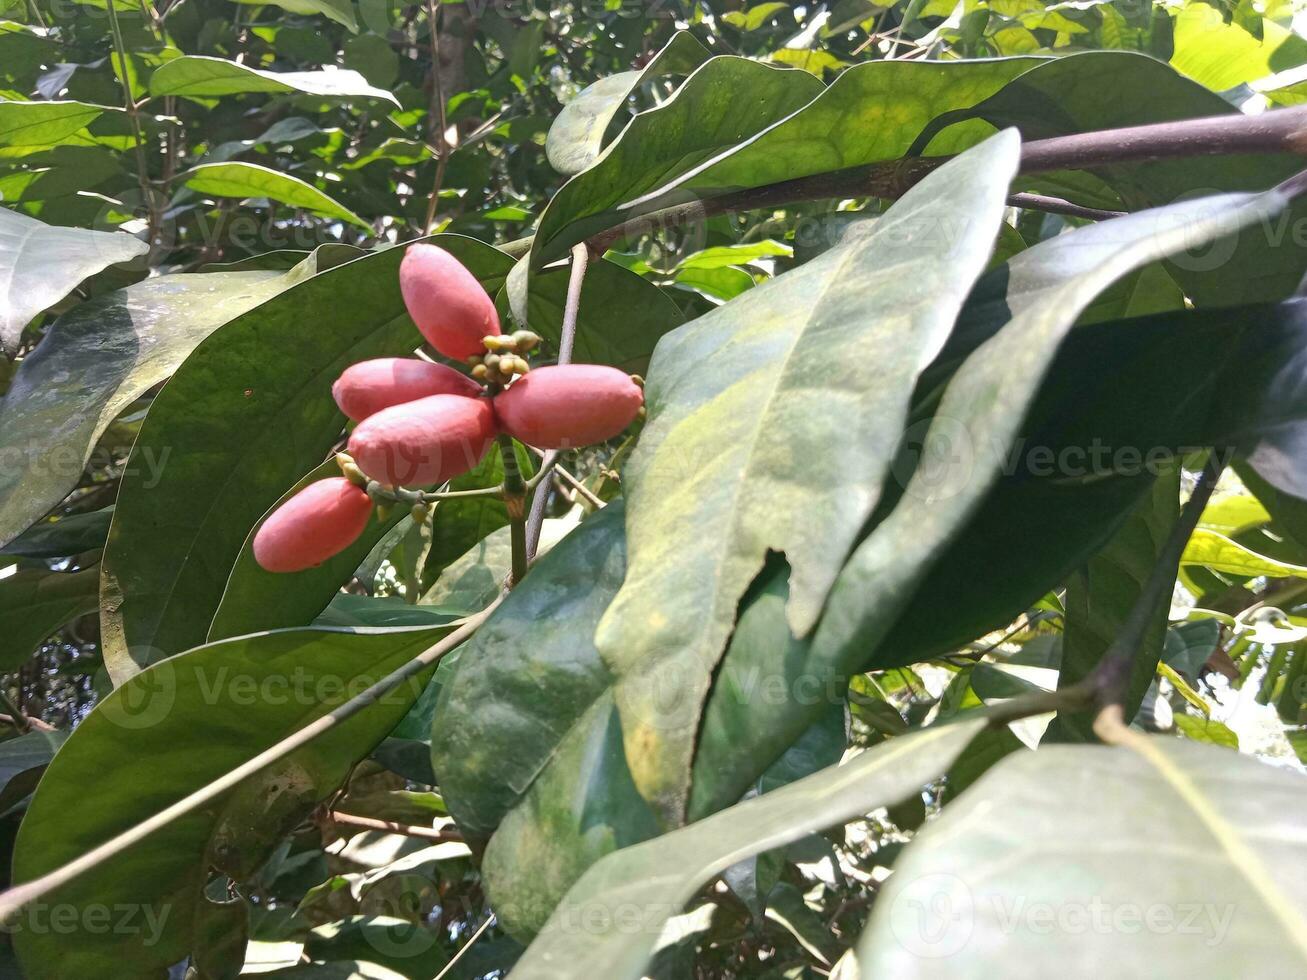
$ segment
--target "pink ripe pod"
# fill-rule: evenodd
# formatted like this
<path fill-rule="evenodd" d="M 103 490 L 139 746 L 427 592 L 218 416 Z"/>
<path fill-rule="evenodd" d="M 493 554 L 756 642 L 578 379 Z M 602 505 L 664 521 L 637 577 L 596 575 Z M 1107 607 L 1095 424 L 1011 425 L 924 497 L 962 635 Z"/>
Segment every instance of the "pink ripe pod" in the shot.
<path fill-rule="evenodd" d="M 359 362 L 346 369 L 333 385 L 332 394 L 341 410 L 350 419 L 360 421 L 385 408 L 437 394 L 448 394 L 476 398 L 481 392 L 481 387 L 473 380 L 450 367 L 413 358 L 380 358 Z"/>
<path fill-rule="evenodd" d="M 615 368 L 598 365 L 577 364 L 544 367 L 531 371 L 494 398 L 495 414 L 502 429 L 519 440 L 533 446 L 549 449 L 574 448 L 605 441 L 620 433 L 634 420 L 643 403 L 643 392 L 630 376 Z"/>
<path fill-rule="evenodd" d="M 440 484 L 473 468 L 485 455 L 496 433 L 493 409 L 487 399 L 448 395 L 434 395 L 382 410 L 361 422 L 350 437 L 348 451 L 360 469 L 370 478 L 391 486 L 422 486 Z"/>
<path fill-rule="evenodd" d="M 401 292 L 409 313 L 419 330 L 438 352 L 446 357 L 461 361 L 484 352 L 482 337 L 501 334 L 498 316 L 493 302 L 477 280 L 452 254 L 435 245 L 417 244 L 408 247 L 399 269 Z"/>
<path fill-rule="evenodd" d="M 359 538 L 367 525 L 372 509 L 372 501 L 364 490 L 343 477 L 332 477 L 312 483 L 284 503 L 267 518 L 257 532 L 253 542 L 253 553 L 258 564 L 267 571 L 280 573 L 300 571 L 318 565 L 342 551 Z"/>

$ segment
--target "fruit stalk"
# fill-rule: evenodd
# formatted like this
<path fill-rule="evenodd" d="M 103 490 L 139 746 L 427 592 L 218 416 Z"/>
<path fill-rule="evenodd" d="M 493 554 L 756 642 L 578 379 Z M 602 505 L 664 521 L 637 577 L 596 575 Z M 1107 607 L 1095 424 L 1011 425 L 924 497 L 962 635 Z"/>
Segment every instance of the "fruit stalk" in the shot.
<path fill-rule="evenodd" d="M 526 509 L 527 487 L 519 467 L 512 438 L 502 433 L 495 437 L 502 456 L 504 470 L 503 495 L 510 522 L 511 550 L 511 573 L 510 586 L 518 584 L 525 575 L 528 567 L 526 521 Z"/>

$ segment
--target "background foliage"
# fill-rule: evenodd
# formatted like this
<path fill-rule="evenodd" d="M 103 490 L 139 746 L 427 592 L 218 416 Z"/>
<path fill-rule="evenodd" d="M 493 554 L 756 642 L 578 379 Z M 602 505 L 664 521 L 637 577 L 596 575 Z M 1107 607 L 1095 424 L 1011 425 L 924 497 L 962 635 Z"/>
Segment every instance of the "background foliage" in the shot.
<path fill-rule="evenodd" d="M 958 976 L 1010 971 L 1010 936 L 986 914 L 1002 901 L 1178 908 L 1199 898 L 1238 911 L 1215 944 L 1185 943 L 1182 930 L 1023 932 L 1022 960 L 1049 971 L 1082 957 L 1128 973 L 1300 972 L 1307 950 L 1301 874 L 1307 701 L 1307 308 L 1294 296 L 1307 265 L 1306 210 L 1272 188 L 1304 165 L 1293 153 L 1194 156 L 1018 174 L 1018 141 L 1147 123 L 1283 111 L 1307 103 L 1307 22 L 1294 0 L 907 0 L 896 2 L 393 0 L 0 0 L 0 692 L 0 852 L 14 884 L 46 873 L 258 753 L 437 641 L 495 597 L 508 567 L 507 510 L 492 497 L 446 501 L 426 531 L 396 511 L 325 566 L 290 577 L 264 574 L 250 559 L 251 528 L 295 486 L 329 472 L 344 427 L 328 390 L 349 362 L 412 352 L 416 338 L 395 284 L 401 244 L 429 234 L 469 267 L 501 307 L 558 348 L 572 246 L 601 237 L 582 290 L 576 358 L 648 374 L 649 423 L 633 438 L 568 455 L 549 499 L 545 555 L 470 642 L 369 711 L 67 887 L 51 900 L 81 911 L 72 938 L 30 908 L 2 952 L 12 976 L 378 977 L 515 976 L 793 977 L 927 974 L 941 954 Z M 1123 702 L 1137 741 L 1099 746 L 1090 712 L 1067 705 L 1007 724 L 983 713 L 1087 678 L 1122 637 L 1137 654 Z M 913 190 L 866 182 L 788 204 L 749 194 L 781 182 L 961 152 Z M 1236 452 L 1177 563 L 1165 545 L 1211 446 Z M 923 942 L 905 909 L 942 907 L 969 925 Z M 95 906 L 135 909 L 133 922 L 98 931 L 84 915 Z M 497 483 L 501 463 L 489 460 L 454 489 Z M 1135 617 L 1160 566 L 1167 595 Z M 648 213 L 648 225 L 618 237 L 609 229 Z M 1100 470 L 1083 460 L 1091 445 L 1111 448 Z M 1072 202 L 1070 215 L 1013 193 Z"/>

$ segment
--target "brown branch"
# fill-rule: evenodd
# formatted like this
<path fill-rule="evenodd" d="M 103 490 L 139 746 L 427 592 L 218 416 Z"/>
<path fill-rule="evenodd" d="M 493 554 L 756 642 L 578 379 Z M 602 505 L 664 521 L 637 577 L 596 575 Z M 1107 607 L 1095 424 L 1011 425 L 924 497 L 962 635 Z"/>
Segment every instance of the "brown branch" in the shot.
<path fill-rule="evenodd" d="M 1084 169 L 1103 165 L 1222 155 L 1283 153 L 1307 155 L 1307 107 L 1294 107 L 1252 116 L 1238 114 L 1168 122 L 1035 140 L 1023 144 L 1019 172 L 1024 175 L 1067 169 Z M 812 175 L 634 214 L 630 219 L 589 239 L 593 248 L 606 249 L 622 239 L 647 234 L 658 229 L 734 211 L 753 210 L 825 199 L 867 197 L 896 198 L 953 157 L 907 157 Z M 1285 191 L 1297 191 L 1298 185 L 1285 185 Z"/>

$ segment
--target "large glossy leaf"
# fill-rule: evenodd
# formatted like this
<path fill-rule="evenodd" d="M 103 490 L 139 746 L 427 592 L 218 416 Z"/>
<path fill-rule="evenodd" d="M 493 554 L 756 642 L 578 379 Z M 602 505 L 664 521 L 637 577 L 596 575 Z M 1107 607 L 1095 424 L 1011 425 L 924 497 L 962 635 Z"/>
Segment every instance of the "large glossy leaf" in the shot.
<path fill-rule="evenodd" d="M 723 680 L 706 707 L 695 766 L 701 794 L 726 793 L 750 781 L 786 740 L 803 731 L 856 670 L 899 666 L 938 655 L 1010 622 L 1106 543 L 1154 479 L 1141 464 L 1147 450 L 1221 443 L 1232 431 L 1214 393 L 1230 386 L 1218 380 L 1223 369 L 1242 386 L 1247 381 L 1241 334 L 1253 350 L 1298 332 L 1292 314 L 1276 324 L 1263 307 L 1236 318 L 1223 314 L 1176 314 L 1073 331 L 1035 406 L 1029 400 L 1041 378 L 1014 369 L 1009 347 L 967 365 L 992 373 L 987 391 L 1004 395 L 991 405 L 1030 423 L 1016 442 L 982 427 L 976 408 L 953 408 L 935 430 L 916 422 L 904 442 L 909 452 L 895 464 L 896 490 L 915 479 L 884 522 L 876 523 L 844 573 L 849 592 L 827 611 L 814 639 L 800 641 L 778 632 L 777 607 L 785 595 L 786 568 L 773 568 L 756 588 L 773 596 L 744 609 L 719 673 Z M 1113 273 L 1103 266 L 1135 237 L 1137 249 L 1162 227 L 1141 218 L 1132 232 L 1114 238 L 1105 227 L 1084 229 L 1041 244 L 1016 257 L 989 288 L 1001 285 L 1005 309 L 1032 330 L 1044 288 L 1045 314 L 1067 329 L 1081 307 L 1062 303 L 1079 282 L 1088 294 Z M 1036 448 L 1056 461 L 1068 446 L 1079 469 L 1033 477 L 1025 452 Z M 878 572 L 861 577 L 857 557 L 887 532 Z M 1057 349 L 1057 341 L 1031 341 L 1028 355 L 1042 361 Z M 1115 449 L 1133 450 L 1133 466 L 1118 473 L 1112 468 Z M 949 518 L 948 530 L 931 521 L 960 502 L 966 494 L 966 511 Z M 997 334 L 986 328 L 974 359 L 1011 327 Z M 1095 444 L 1109 447 L 1102 469 L 1093 468 Z M 938 532 L 940 540 L 922 553 L 916 549 Z M 1194 399 L 1175 399 L 1176 382 Z M 914 476 L 912 466 L 923 458 L 929 463 Z M 1030 545 L 1031 528 L 1038 529 L 1038 548 Z M 863 610 L 867 632 L 855 634 Z M 1085 363 L 1097 364 L 1102 372 L 1085 373 Z M 1278 409 L 1262 421 L 1280 423 Z M 922 438 L 936 440 L 929 450 L 921 448 Z"/>
<path fill-rule="evenodd" d="M 1149 578 L 1179 513 L 1180 474 L 1177 469 L 1158 478 L 1149 494 L 1142 498 L 1114 537 L 1067 583 L 1061 665 L 1057 685 L 1063 689 L 1088 677 L 1121 633 Z M 1126 718 L 1133 719 L 1156 672 L 1166 639 L 1170 602 L 1159 603 L 1134 649 L 1134 662 L 1123 706 Z M 1045 741 L 1094 741 L 1092 712 L 1059 712 L 1044 736 Z"/>
<path fill-rule="evenodd" d="M 927 572 L 975 511 L 1004 468 L 1006 454 L 1057 349 L 1079 312 L 1106 286 L 1130 270 L 1200 242 L 1276 216 L 1289 204 L 1283 192 L 1275 190 L 1259 195 L 1224 195 L 1136 214 L 1060 236 L 1015 256 L 1009 264 L 1007 298 L 1012 320 L 968 357 L 949 383 L 925 437 L 920 459 L 939 462 L 915 469 L 897 506 L 857 549 L 838 580 L 812 647 L 818 658 L 849 656 L 849 663 L 866 663 Z"/>
<path fill-rule="evenodd" d="M 384 521 L 375 515 L 357 541 L 335 556 L 312 568 L 291 574 L 267 572 L 259 566 L 253 555 L 253 538 L 258 526 L 252 527 L 233 566 L 207 634 L 210 642 L 257 631 L 309 625 L 325 608 L 371 551 L 406 515 L 402 508 L 395 508 Z M 294 484 L 268 510 L 268 514 L 306 486 L 321 479 L 341 475 L 334 457 L 316 467 Z"/>
<path fill-rule="evenodd" d="M 579 725 L 596 700 L 608 691 L 612 679 L 593 646 L 593 630 L 621 583 L 627 566 L 622 504 L 618 501 L 583 523 L 536 564 L 522 584 L 511 592 L 459 654 L 455 671 L 443 687 L 432 734 L 433 767 L 452 813 L 466 832 L 483 835 L 491 833 L 549 763 L 569 731 Z"/>
<path fill-rule="evenodd" d="M 664 105 L 637 115 L 594 167 L 568 181 L 546 208 L 537 232 L 533 265 L 564 255 L 573 244 L 622 219 L 616 216 L 624 203 L 662 184 L 666 179 L 734 147 L 799 109 L 822 91 L 822 83 L 806 72 L 772 66 L 737 57 L 714 57 L 702 65 Z"/>
<path fill-rule="evenodd" d="M 256 164 L 234 161 L 230 162 L 199 164 L 181 177 L 186 186 L 202 194 L 218 197 L 247 198 L 263 198 L 322 215 L 350 222 L 370 232 L 372 228 L 368 221 L 314 186 L 296 177 Z"/>
<path fill-rule="evenodd" d="M 39 313 L 62 299 L 85 279 L 111 265 L 129 261 L 149 251 L 146 243 L 121 232 L 99 232 L 85 229 L 50 226 L 37 219 L 0 207 L 0 347 L 11 352 L 16 347 L 23 328 Z"/>
<path fill-rule="evenodd" d="M 48 330 L 37 350 L 23 360 L 0 407 L 0 449 L 7 463 L 0 471 L 0 541 L 9 542 L 63 498 L 76 484 L 97 440 L 114 418 L 150 388 L 168 377 L 199 342 L 222 324 L 282 291 L 292 280 L 272 271 L 159 276 L 83 303 L 57 320 Z M 145 479 L 153 477 L 168 459 L 140 457 L 136 465 L 146 467 Z"/>
<path fill-rule="evenodd" d="M 631 560 L 626 582 L 599 629 L 599 649 L 620 680 L 615 691 L 635 783 L 671 825 L 684 815 L 695 734 L 713 670 L 729 637 L 740 599 L 772 550 L 785 553 L 792 570 L 787 618 L 794 634 L 809 632 L 844 558 L 880 497 L 919 374 L 940 351 L 969 288 L 986 264 L 1016 164 L 1018 142 L 1003 133 L 931 175 L 880 219 L 852 226 L 835 248 L 670 335 L 660 343 L 648 382 L 649 419 L 625 478 Z"/>
<path fill-rule="evenodd" d="M 549 128 L 545 146 L 548 161 L 559 173 L 572 174 L 585 170 L 597 160 L 603 150 L 606 131 L 635 89 L 645 80 L 668 74 L 685 74 L 691 72 L 710 57 L 709 51 L 689 31 L 678 31 L 657 55 L 641 70 L 622 72 L 603 78 L 589 86 L 564 106 Z"/>
<path fill-rule="evenodd" d="M 45 571 L 37 569 L 20 571 L 0 581 L 0 670 L 14 671 L 29 658 L 40 643 L 61 626 L 77 617 L 93 611 L 98 607 L 98 569 L 91 568 L 71 573 Z"/>
<path fill-rule="evenodd" d="M 1307 857 L 1307 823 L 1301 804 L 1303 776 L 1221 748 L 1157 736 L 1147 739 L 1141 752 L 1122 747 L 1058 746 L 1010 756 L 955 801 L 907 847 L 875 905 L 858 953 L 864 977 L 988 977 L 1010 973 L 1015 956 L 1032 977 L 1066 970 L 1067 963 L 1093 963 L 1103 974 L 1176 978 L 1242 974 L 1252 962 L 1267 976 L 1297 975 L 1307 963 L 1307 925 L 1301 913 L 1307 893 L 1299 868 Z"/>
<path fill-rule="evenodd" d="M 614 980 L 639 980 L 663 925 L 707 882 L 746 857 L 795 841 L 809 833 L 846 821 L 878 807 L 896 803 L 943 773 L 984 724 L 975 720 L 928 729 L 887 741 L 840 766 L 829 768 L 758 798 L 745 801 L 700 822 L 611 855 L 592 867 L 566 896 L 513 971 L 516 980 L 594 976 Z"/>
<path fill-rule="evenodd" d="M 114 691 L 79 725 L 45 773 L 25 817 L 15 848 L 14 882 L 28 881 L 57 867 L 167 807 L 324 714 L 436 642 L 448 627 L 400 630 L 297 630 L 266 633 L 201 647 L 153 666 Z M 242 881 L 256 871 L 280 839 L 333 791 L 406 712 L 430 676 L 427 672 L 213 803 L 173 823 L 53 893 L 50 900 L 90 917 L 96 908 L 130 907 L 138 911 L 132 928 L 111 930 L 79 929 L 75 943 L 33 918 L 20 923 L 14 942 L 27 977 L 39 980 L 95 975 L 156 976 L 190 952 L 207 917 L 225 914 L 203 895 L 212 869 Z M 239 904 L 224 926 L 241 934 L 245 912 Z M 85 807 L 87 788 L 94 786 L 98 805 Z"/>
<path fill-rule="evenodd" d="M 536 264 L 562 256 L 574 244 L 611 225 L 670 204 L 713 197 L 736 190 L 903 156 L 923 127 L 942 113 L 979 103 L 1011 79 L 1039 64 L 1042 59 L 1020 58 L 965 62 L 927 61 L 874 61 L 849 68 L 826 89 L 807 71 L 764 71 L 741 58 L 717 57 L 700 67 L 664 105 L 637 116 L 595 166 L 566 183 L 543 213 L 532 252 Z M 992 132 L 987 126 L 960 129 L 931 148 L 943 154 L 962 149 Z"/>
<path fill-rule="evenodd" d="M 371 86 L 359 72 L 346 69 L 299 72 L 279 72 L 265 71 L 220 58 L 187 54 L 162 65 L 150 76 L 149 92 L 154 97 L 167 96 L 211 97 L 245 93 L 284 93 L 295 92 L 334 98 L 376 98 L 398 103 L 393 94 Z"/>
<path fill-rule="evenodd" d="M 409 353 L 420 339 L 404 307 L 396 276 L 402 249 L 377 252 L 321 273 L 226 325 L 199 347 L 155 400 L 133 450 L 132 461 L 171 446 L 171 458 L 152 482 L 139 473 L 124 478 L 105 555 L 103 633 L 106 665 L 116 682 L 163 655 L 204 642 L 228 579 L 249 532 L 266 510 L 309 469 L 322 461 L 340 433 L 344 421 L 330 394 L 331 384 L 344 368 L 360 359 Z M 454 253 L 491 289 L 497 289 L 511 261 L 492 247 L 455 235 L 434 239 Z"/>

